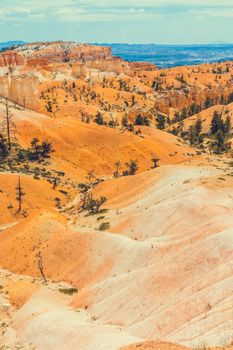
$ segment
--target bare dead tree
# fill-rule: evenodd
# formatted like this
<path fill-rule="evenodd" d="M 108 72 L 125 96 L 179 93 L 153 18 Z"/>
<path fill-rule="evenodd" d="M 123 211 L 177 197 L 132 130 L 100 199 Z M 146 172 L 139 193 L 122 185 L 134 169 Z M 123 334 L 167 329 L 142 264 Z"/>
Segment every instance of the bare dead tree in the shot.
<path fill-rule="evenodd" d="M 26 99 L 24 95 L 23 102 L 23 108 L 25 111 L 26 107 Z"/>
<path fill-rule="evenodd" d="M 115 165 L 116 169 L 113 175 L 116 179 L 117 178 L 120 176 L 119 170 L 121 166 L 121 161 L 118 160 L 114 165 Z"/>
<path fill-rule="evenodd" d="M 88 191 L 87 189 L 83 191 L 81 199 L 81 206 L 82 210 L 85 210 L 87 202 L 88 196 Z"/>
<path fill-rule="evenodd" d="M 18 202 L 18 211 L 17 211 L 18 213 L 21 212 L 22 207 L 22 203 L 23 197 L 25 194 L 23 191 L 23 189 L 21 185 L 21 178 L 19 174 L 18 179 L 18 184 L 16 188 L 16 199 Z"/>
<path fill-rule="evenodd" d="M 151 160 L 153 164 L 151 168 L 154 169 L 158 167 L 159 166 L 158 163 L 160 159 L 155 157 L 154 156 Z"/>
<path fill-rule="evenodd" d="M 94 180 L 95 179 L 94 170 L 90 170 L 87 175 L 86 177 L 91 185 L 92 182 L 92 178 Z"/>
<path fill-rule="evenodd" d="M 2 132 L 4 136 L 5 136 L 7 140 L 8 150 L 11 150 L 12 146 L 12 142 L 17 140 L 16 139 L 17 129 L 15 124 L 13 120 L 13 113 L 11 112 L 11 108 L 9 104 L 8 98 L 5 98 L 4 105 L 5 109 L 3 114 L 2 115 L 2 124 L 1 122 Z"/>
<path fill-rule="evenodd" d="M 43 258 L 41 252 L 39 252 L 38 257 L 38 267 L 41 274 L 45 283 L 47 283 L 47 282 L 46 278 L 44 274 L 43 263 Z"/>

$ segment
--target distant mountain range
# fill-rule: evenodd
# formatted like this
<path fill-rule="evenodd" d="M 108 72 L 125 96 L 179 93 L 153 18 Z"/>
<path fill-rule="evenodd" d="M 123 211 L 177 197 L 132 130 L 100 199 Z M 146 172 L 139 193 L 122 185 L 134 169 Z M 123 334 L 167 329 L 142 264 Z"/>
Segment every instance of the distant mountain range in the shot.
<path fill-rule="evenodd" d="M 129 61 L 142 61 L 156 64 L 159 68 L 166 68 L 178 66 L 195 65 L 206 63 L 208 63 L 233 60 L 233 44 L 217 43 L 211 44 L 179 45 L 145 44 L 123 44 L 119 43 L 105 44 L 101 43 L 96 45 L 109 46 L 112 48 L 112 55 L 117 56 Z"/>
<path fill-rule="evenodd" d="M 1 50 L 14 46 L 21 45 L 25 43 L 24 41 L 6 41 L 8 42 L 4 42 L 0 43 L 0 50 Z"/>

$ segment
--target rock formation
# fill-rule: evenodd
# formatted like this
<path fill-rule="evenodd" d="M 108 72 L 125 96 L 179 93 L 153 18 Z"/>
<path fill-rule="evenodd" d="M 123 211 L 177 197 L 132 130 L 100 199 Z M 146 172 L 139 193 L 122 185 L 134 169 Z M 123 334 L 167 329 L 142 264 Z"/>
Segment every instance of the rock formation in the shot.
<path fill-rule="evenodd" d="M 25 62 L 23 55 L 20 54 L 14 51 L 7 51 L 3 53 L 0 53 L 0 67 L 10 66 L 14 66 L 23 65 Z"/>

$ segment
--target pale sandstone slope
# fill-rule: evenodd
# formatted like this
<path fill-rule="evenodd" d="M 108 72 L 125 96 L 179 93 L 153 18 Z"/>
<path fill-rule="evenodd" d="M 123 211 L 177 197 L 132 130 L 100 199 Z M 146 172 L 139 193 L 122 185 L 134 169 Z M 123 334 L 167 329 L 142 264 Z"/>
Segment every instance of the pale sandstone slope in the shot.
<path fill-rule="evenodd" d="M 3 267 L 22 273 L 37 275 L 36 254 L 40 249 L 43 253 L 46 273 L 48 277 L 57 280 L 66 280 L 79 288 L 79 292 L 69 303 L 71 307 L 87 309 L 91 318 L 97 321 L 98 327 L 87 324 L 78 327 L 80 321 L 71 321 L 74 313 L 52 305 L 45 296 L 41 295 L 30 301 L 21 309 L 14 323 L 21 340 L 32 342 L 40 349 L 51 349 L 59 343 L 62 349 L 67 349 L 67 340 L 71 342 L 69 348 L 78 342 L 80 349 L 118 349 L 121 345 L 138 342 L 129 337 L 138 337 L 142 339 L 163 339 L 187 345 L 198 346 L 204 343 L 216 345 L 232 338 L 232 297 L 233 281 L 231 277 L 232 271 L 232 242 L 231 232 L 233 223 L 232 214 L 232 181 L 223 172 L 212 167 L 162 167 L 145 174 L 139 174 L 135 178 L 140 196 L 136 193 L 128 200 L 132 193 L 131 178 L 119 178 L 115 184 L 122 183 L 123 192 L 118 199 L 118 216 L 114 202 L 115 189 L 111 198 L 111 180 L 105 184 L 110 199 L 109 204 L 110 211 L 105 215 L 111 226 L 109 232 L 94 231 L 97 222 L 93 223 L 92 232 L 87 230 L 83 217 L 67 225 L 60 215 L 44 214 L 31 220 L 27 219 L 14 228 L 10 228 L 1 234 L 0 262 Z M 119 327 L 124 329 L 123 335 L 114 333 L 119 341 L 111 342 L 105 332 L 105 327 Z M 105 193 L 104 184 L 96 188 L 97 193 Z M 65 323 L 56 323 L 67 314 Z M 227 178 L 225 182 L 218 180 L 219 176 Z M 49 344 L 45 334 L 49 336 Z M 87 218 L 86 225 L 90 225 Z M 51 318 L 58 321 L 51 322 Z"/>

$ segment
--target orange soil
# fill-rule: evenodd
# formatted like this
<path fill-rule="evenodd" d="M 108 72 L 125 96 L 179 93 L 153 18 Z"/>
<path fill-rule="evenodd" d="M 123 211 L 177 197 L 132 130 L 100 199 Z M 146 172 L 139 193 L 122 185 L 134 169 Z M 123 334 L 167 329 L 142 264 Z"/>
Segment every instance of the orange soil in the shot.
<path fill-rule="evenodd" d="M 13 101 L 22 96 L 22 83 L 26 98 L 26 106 L 44 114 L 12 106 L 13 117 L 19 132 L 18 141 L 22 147 L 29 147 L 33 137 L 52 142 L 54 150 L 46 169 L 50 171 L 64 171 L 65 175 L 56 189 L 47 181 L 22 174 L 21 179 L 24 192 L 23 208 L 25 212 L 18 215 L 15 189 L 18 175 L 7 172 L 0 174 L 0 199 L 2 204 L 0 218 L 0 316 L 8 326 L 2 333 L 4 346 L 9 342 L 27 344 L 38 350 L 107 350 L 160 349 L 183 350 L 187 347 L 214 346 L 229 344 L 233 336 L 232 324 L 233 288 L 232 270 L 233 226 L 232 212 L 233 184 L 231 167 L 226 157 L 196 156 L 196 151 L 171 134 L 148 127 L 141 127 L 141 136 L 116 128 L 82 123 L 80 119 L 80 109 L 93 116 L 100 110 L 107 120 L 127 114 L 132 122 L 138 113 L 149 115 L 154 124 L 155 108 L 170 113 L 195 101 L 203 102 L 208 95 L 219 98 L 220 90 L 226 97 L 231 90 L 232 63 L 229 63 L 229 73 L 225 72 L 227 63 L 170 69 L 161 71 L 145 68 L 125 74 L 128 66 L 121 67 L 123 72 L 110 71 L 94 68 L 98 64 L 91 59 L 87 65 L 84 76 L 75 77 L 69 64 L 43 62 L 43 55 L 51 51 L 46 44 L 38 54 L 39 63 L 14 66 L 12 74 L 6 80 L 5 67 L 1 68 L 2 89 L 9 89 Z M 105 210 L 95 215 L 78 212 L 80 193 L 77 184 L 87 181 L 87 172 L 93 169 L 96 176 L 104 180 L 93 189 L 93 197 L 106 196 Z M 114 179 L 115 163 L 121 160 L 121 173 L 130 159 L 138 159 L 139 171 L 137 175 Z M 223 106 L 217 105 L 199 114 L 207 131 L 214 110 L 221 110 Z M 43 255 L 44 272 L 49 281 L 43 286 L 38 267 L 38 251 Z M 56 97 L 59 110 L 56 115 L 47 111 L 46 102 Z M 166 93 L 152 91 L 153 79 L 159 79 Z M 182 73 L 191 91 L 187 98 L 179 78 Z M 60 289 L 72 286 L 79 290 L 73 295 L 65 295 Z M 160 167 L 152 170 L 150 160 L 158 156 Z M 187 128 L 198 116 L 194 116 L 184 121 Z M 55 206 L 55 197 L 61 198 L 61 209 Z M 100 232 L 101 223 L 109 224 L 109 229 Z M 127 91 L 119 90 L 122 83 L 127 85 Z M 220 75 L 212 71 L 218 68 L 224 70 Z M 72 81 L 76 84 L 73 92 L 69 90 Z M 108 54 L 105 50 L 97 51 L 97 55 Z M 84 47 L 86 55 L 90 54 L 88 47 Z M 79 95 L 76 102 L 73 93 Z M 15 273 L 14 276 L 1 268 Z M 0 113 L 4 109 L 1 102 Z M 28 163 L 31 168 L 36 164 Z"/>

